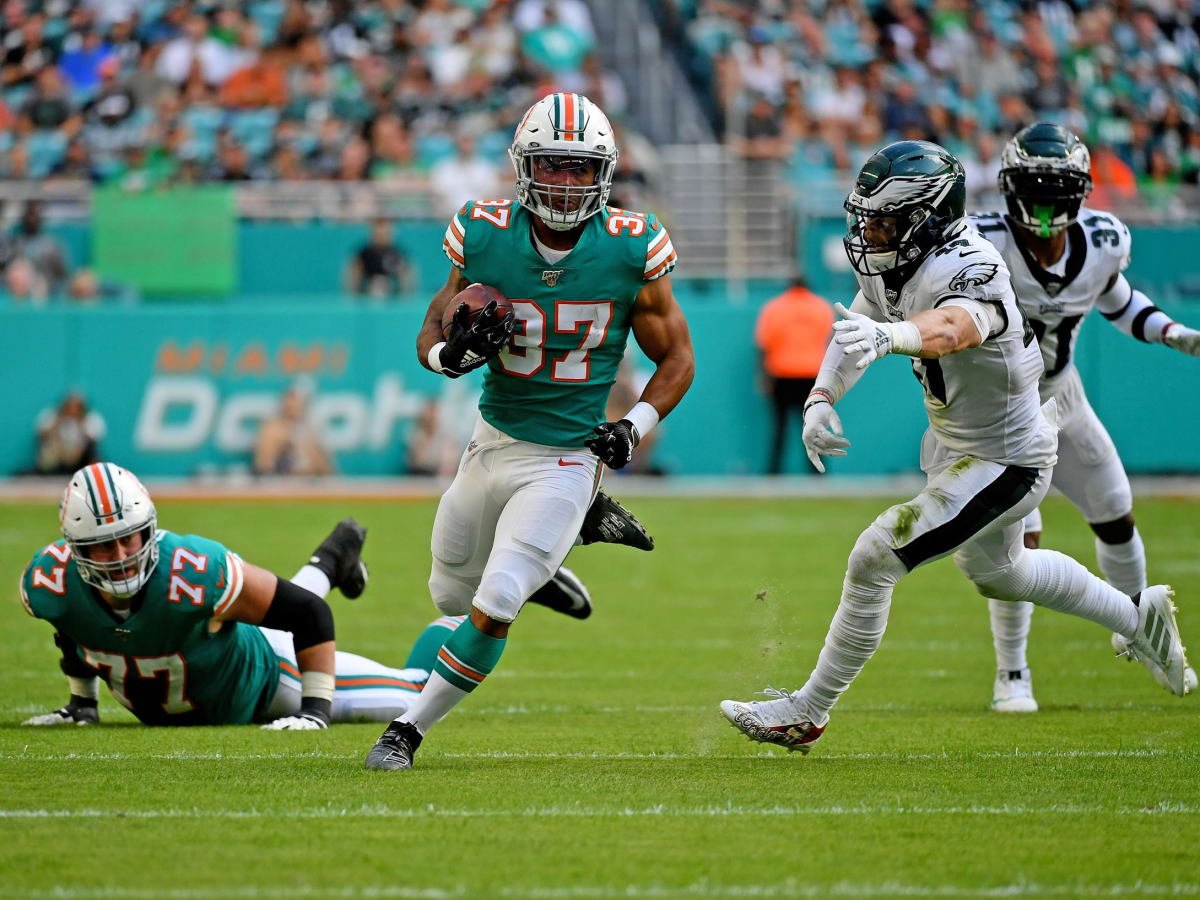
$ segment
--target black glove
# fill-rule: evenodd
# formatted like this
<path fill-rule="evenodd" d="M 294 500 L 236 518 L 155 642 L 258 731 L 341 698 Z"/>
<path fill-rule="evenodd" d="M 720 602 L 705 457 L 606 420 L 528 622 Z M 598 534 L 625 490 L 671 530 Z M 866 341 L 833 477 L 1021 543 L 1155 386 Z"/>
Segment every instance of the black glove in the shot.
<path fill-rule="evenodd" d="M 631 461 L 633 449 L 639 444 L 640 438 L 634 425 L 627 419 L 622 419 L 617 422 L 602 423 L 594 428 L 594 436 L 585 441 L 585 445 L 605 464 L 612 469 L 621 469 Z"/>
<path fill-rule="evenodd" d="M 32 717 L 26 720 L 21 724 L 28 725 L 49 725 L 68 724 L 85 725 L 99 723 L 98 700 L 72 694 L 67 705 L 50 713 Z"/>
<path fill-rule="evenodd" d="M 510 341 L 515 325 L 515 315 L 511 310 L 502 315 L 498 314 L 496 301 L 492 300 L 481 311 L 473 324 L 469 324 L 469 308 L 462 302 L 456 309 L 449 327 L 449 335 L 439 355 L 439 359 L 444 375 L 454 378 L 480 367 L 497 355 Z"/>

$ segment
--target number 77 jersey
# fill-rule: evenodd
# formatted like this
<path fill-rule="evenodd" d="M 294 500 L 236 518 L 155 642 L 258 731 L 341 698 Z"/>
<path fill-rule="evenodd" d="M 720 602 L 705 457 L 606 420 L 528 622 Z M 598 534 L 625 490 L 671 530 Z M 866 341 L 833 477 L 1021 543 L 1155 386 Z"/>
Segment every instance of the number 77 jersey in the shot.
<path fill-rule="evenodd" d="M 531 213 L 512 199 L 469 202 L 449 223 L 442 249 L 468 280 L 493 286 L 512 301 L 516 317 L 513 343 L 488 365 L 479 412 L 488 423 L 516 439 L 556 447 L 579 447 L 604 418 L 605 404 L 625 350 L 634 302 L 643 285 L 671 271 L 677 259 L 669 235 L 654 215 L 607 207 L 587 220 L 576 246 L 558 262 L 547 262 L 533 246 Z"/>
<path fill-rule="evenodd" d="M 48 621 L 77 645 L 80 658 L 100 674 L 117 700 L 145 724 L 245 724 L 268 707 L 278 683 L 278 660 L 259 628 L 236 622 L 215 623 L 211 616 L 229 607 L 239 596 L 242 580 L 242 560 L 217 542 L 192 535 L 181 536 L 161 529 L 154 538 L 159 541 L 159 560 L 127 618 L 120 618 L 80 577 L 66 543 L 61 539 L 38 552 L 23 573 L 20 585 L 21 600 L 29 614 Z"/>

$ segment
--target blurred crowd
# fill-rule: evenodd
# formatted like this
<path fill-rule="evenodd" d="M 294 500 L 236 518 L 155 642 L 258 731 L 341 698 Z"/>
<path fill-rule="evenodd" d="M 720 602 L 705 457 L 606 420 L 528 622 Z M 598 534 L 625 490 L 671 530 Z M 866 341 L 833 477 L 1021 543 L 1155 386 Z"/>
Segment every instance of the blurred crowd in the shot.
<path fill-rule="evenodd" d="M 254 178 L 361 180 L 429 179 L 447 209 L 461 202 L 463 191 L 484 191 L 512 181 L 505 154 L 518 116 L 539 96 L 554 89 L 582 90 L 616 116 L 625 104 L 620 80 L 599 65 L 590 11 L 583 0 L 184 0 L 8 0 L 0 5 L 0 178 L 82 178 L 140 188 L 171 182 L 238 181 Z"/>
<path fill-rule="evenodd" d="M 750 157 L 783 160 L 796 183 L 844 182 L 875 146 L 895 138 L 921 138 L 939 141 L 961 157 L 968 170 L 968 186 L 993 187 L 1004 142 L 1023 125 L 1041 118 L 1057 121 L 1079 133 L 1092 149 L 1098 205 L 1134 200 L 1169 214 L 1184 212 L 1178 186 L 1197 183 L 1200 172 L 1200 42 L 1196 33 L 1200 9 L 1193 0 L 1121 0 L 1093 3 L 1080 0 L 785 0 L 665 0 L 668 30 L 686 45 L 690 74 L 710 98 L 727 136 Z"/>

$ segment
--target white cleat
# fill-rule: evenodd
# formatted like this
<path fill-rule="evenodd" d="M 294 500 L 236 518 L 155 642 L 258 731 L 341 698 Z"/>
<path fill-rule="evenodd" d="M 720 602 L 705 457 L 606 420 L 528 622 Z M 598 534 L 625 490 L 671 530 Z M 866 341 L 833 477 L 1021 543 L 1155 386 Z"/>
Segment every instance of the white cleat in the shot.
<path fill-rule="evenodd" d="M 1011 713 L 1032 713 L 1038 711 L 1038 705 L 1033 695 L 1030 669 L 1027 667 L 1022 670 L 998 671 L 994 685 L 993 698 L 990 705 L 992 711 Z"/>
<path fill-rule="evenodd" d="M 806 755 L 823 733 L 825 726 L 816 726 L 808 716 L 801 711 L 792 694 L 769 687 L 759 693 L 776 698 L 768 701 L 741 701 L 727 700 L 720 702 L 720 712 L 730 724 L 754 741 L 776 744 L 789 751 L 799 751 Z"/>
<path fill-rule="evenodd" d="M 1128 654 L 1129 642 L 1126 638 L 1118 633 L 1112 633 L 1111 646 L 1118 657 L 1124 657 L 1131 663 L 1135 658 Z M 1195 692 L 1199 684 L 1196 671 L 1189 664 L 1184 671 L 1185 695 Z"/>
<path fill-rule="evenodd" d="M 1176 608 L 1172 601 L 1174 593 L 1168 586 L 1156 585 L 1141 592 L 1138 627 L 1134 635 L 1130 637 L 1114 634 L 1111 643 L 1118 655 L 1142 662 L 1160 685 L 1175 694 L 1182 696 L 1197 688 L 1196 674 L 1187 663 L 1186 649 L 1182 644 L 1175 616 Z"/>

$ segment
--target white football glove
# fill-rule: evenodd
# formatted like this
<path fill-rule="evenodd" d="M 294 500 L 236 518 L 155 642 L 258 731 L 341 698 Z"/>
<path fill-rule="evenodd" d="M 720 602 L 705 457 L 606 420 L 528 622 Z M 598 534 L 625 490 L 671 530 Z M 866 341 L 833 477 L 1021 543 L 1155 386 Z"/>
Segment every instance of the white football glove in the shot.
<path fill-rule="evenodd" d="M 876 360 L 893 351 L 893 335 L 891 329 L 865 315 L 850 310 L 839 303 L 833 308 L 843 319 L 833 324 L 835 342 L 842 346 L 845 354 L 860 353 L 861 357 L 856 364 L 856 369 L 863 369 Z"/>
<path fill-rule="evenodd" d="M 809 405 L 804 414 L 804 422 L 802 438 L 809 459 L 819 472 L 824 473 L 825 467 L 819 456 L 830 456 L 843 457 L 847 455 L 844 448 L 850 446 L 850 442 L 842 436 L 843 431 L 840 419 L 830 403 L 821 399 Z"/>
<path fill-rule="evenodd" d="M 270 723 L 261 726 L 262 730 L 280 731 L 285 730 L 323 730 L 329 726 L 318 718 L 302 714 L 280 717 Z"/>
<path fill-rule="evenodd" d="M 1170 348 L 1191 356 L 1200 356 L 1200 332 L 1177 323 L 1172 323 L 1166 330 L 1163 337 L 1163 343 Z"/>

